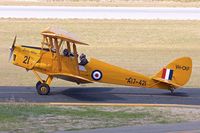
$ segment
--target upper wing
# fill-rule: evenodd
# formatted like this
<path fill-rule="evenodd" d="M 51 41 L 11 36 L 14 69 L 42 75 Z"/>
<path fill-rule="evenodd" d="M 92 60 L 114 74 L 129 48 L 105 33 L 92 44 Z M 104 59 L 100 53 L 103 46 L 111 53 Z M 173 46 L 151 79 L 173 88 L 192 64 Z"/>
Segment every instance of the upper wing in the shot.
<path fill-rule="evenodd" d="M 43 31 L 42 32 L 41 34 L 46 36 L 60 38 L 60 39 L 75 43 L 77 44 L 88 45 L 88 44 L 81 41 L 73 34 L 58 28 L 53 27 L 49 27 Z"/>

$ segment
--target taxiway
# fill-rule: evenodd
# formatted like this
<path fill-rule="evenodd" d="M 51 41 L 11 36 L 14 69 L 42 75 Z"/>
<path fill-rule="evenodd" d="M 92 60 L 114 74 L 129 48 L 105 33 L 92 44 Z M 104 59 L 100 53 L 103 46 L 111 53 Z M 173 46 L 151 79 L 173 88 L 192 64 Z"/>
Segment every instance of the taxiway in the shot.
<path fill-rule="evenodd" d="M 18 87 L 4 86 L 0 86 L 0 102 L 8 102 L 12 101 L 19 102 L 44 103 L 118 103 L 133 104 L 137 103 L 142 104 L 168 104 L 191 105 L 200 105 L 200 89 L 196 88 L 185 88 L 174 91 L 176 92 L 172 95 L 169 91 L 165 90 L 153 89 L 135 88 L 123 87 L 86 87 L 71 87 L 73 88 L 65 87 L 52 87 L 50 95 L 44 96 L 38 95 L 36 91 L 35 87 Z"/>

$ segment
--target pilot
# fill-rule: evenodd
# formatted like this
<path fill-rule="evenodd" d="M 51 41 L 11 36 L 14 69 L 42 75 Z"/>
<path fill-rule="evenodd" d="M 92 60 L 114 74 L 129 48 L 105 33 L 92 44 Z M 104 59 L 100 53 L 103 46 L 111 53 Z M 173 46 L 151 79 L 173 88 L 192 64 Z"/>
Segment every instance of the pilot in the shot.
<path fill-rule="evenodd" d="M 79 65 L 83 65 L 83 66 L 87 64 L 88 62 L 88 61 L 85 54 L 82 53 L 79 58 L 80 58 L 80 62 Z"/>
<path fill-rule="evenodd" d="M 68 49 L 64 49 L 63 52 L 64 57 L 65 56 L 69 56 L 69 52 Z"/>
<path fill-rule="evenodd" d="M 68 56 L 74 56 L 74 54 L 70 52 L 69 51 L 68 49 L 64 49 L 63 51 L 63 55 L 66 56 L 70 57 Z"/>

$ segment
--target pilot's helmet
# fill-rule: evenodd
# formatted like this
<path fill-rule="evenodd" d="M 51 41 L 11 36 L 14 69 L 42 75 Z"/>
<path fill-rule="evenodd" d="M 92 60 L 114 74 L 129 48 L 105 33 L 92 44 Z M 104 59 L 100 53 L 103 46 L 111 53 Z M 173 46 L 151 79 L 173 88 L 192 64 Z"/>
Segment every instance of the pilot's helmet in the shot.
<path fill-rule="evenodd" d="M 86 55 L 82 53 L 80 56 L 80 59 L 85 58 L 86 58 Z"/>
<path fill-rule="evenodd" d="M 64 49 L 63 52 L 63 53 L 65 56 L 69 55 L 69 53 L 68 49 Z"/>

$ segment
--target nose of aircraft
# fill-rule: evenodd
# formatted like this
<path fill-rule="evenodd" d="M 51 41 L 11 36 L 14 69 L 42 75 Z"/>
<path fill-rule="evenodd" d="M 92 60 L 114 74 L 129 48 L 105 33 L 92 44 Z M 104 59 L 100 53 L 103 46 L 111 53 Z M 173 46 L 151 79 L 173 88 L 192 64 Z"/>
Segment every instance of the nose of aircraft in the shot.
<path fill-rule="evenodd" d="M 17 36 L 15 36 L 14 39 L 12 46 L 10 47 L 10 51 L 9 60 L 9 62 L 11 58 L 15 47 L 16 40 Z"/>

